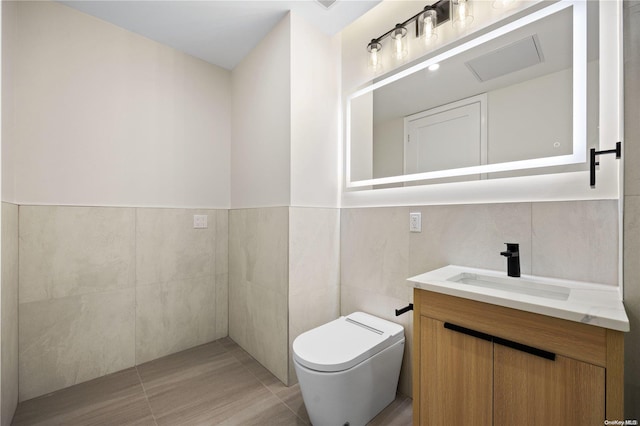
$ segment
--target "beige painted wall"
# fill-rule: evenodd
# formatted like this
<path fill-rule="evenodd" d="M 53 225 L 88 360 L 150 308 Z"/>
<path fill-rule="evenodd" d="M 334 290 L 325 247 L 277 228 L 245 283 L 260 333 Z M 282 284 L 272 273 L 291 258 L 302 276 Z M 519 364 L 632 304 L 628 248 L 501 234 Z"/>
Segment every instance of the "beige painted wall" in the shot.
<path fill-rule="evenodd" d="M 16 113 L 15 108 L 16 86 L 16 72 L 15 67 L 17 47 L 18 15 L 17 2 L 9 1 L 3 1 L 1 4 L 2 12 L 2 127 L 2 185 L 1 194 L 2 200 L 15 203 L 16 199 L 15 177 L 16 173 L 15 168 L 16 149 L 15 136 L 15 127 Z"/>
<path fill-rule="evenodd" d="M 290 196 L 291 87 L 291 20 L 288 14 L 236 67 L 231 73 L 232 93 L 232 113 L 231 118 L 233 137 L 231 148 L 231 208 L 240 208 L 286 206 L 290 203 Z"/>
<path fill-rule="evenodd" d="M 340 169 L 340 121 L 340 36 L 330 37 L 297 15 L 291 14 L 291 194 L 290 205 L 302 207 L 325 207 L 334 208 L 339 205 L 340 179 L 339 173 Z"/>
<path fill-rule="evenodd" d="M 229 208 L 230 96 L 230 72 L 53 1 L 18 2 L 15 75 L 16 140 L 5 141 L 14 151 L 15 194 L 18 204 L 26 204 Z"/>

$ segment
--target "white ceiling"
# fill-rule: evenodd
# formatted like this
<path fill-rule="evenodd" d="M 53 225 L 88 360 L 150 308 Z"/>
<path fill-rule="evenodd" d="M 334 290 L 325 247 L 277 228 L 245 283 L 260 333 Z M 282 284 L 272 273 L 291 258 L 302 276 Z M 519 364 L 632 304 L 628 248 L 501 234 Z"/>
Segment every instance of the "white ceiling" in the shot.
<path fill-rule="evenodd" d="M 105 1 L 66 0 L 60 2 L 71 7 L 189 54 L 226 69 L 233 69 L 290 10 L 329 35 L 334 35 L 382 0 L 338 0 L 328 10 L 314 0 L 281 1 L 265 0 L 219 0 L 197 1 L 180 0 L 166 1 L 143 0 L 137 1 L 103 0 Z"/>

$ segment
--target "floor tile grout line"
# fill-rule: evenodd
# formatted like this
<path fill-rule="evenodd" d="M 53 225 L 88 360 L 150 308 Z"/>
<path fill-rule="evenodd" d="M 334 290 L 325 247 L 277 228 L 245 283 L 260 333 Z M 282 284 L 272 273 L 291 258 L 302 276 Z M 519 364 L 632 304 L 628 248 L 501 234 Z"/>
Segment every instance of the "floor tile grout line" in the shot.
<path fill-rule="evenodd" d="M 292 412 L 295 416 L 306 424 L 308 424 L 308 422 L 304 419 L 296 412 L 281 398 L 267 386 L 264 386 L 287 408 L 288 410 Z"/>
<path fill-rule="evenodd" d="M 138 370 L 137 366 L 134 366 L 135 369 L 139 380 L 147 403 L 154 422 L 156 426 L 158 426 L 158 423 L 153 412 L 146 389 L 143 382 Z"/>
<path fill-rule="evenodd" d="M 268 386 L 252 371 L 237 357 L 223 345 L 223 348 L 242 365 L 243 368 L 247 371 L 265 388 L 274 396 L 290 411 L 299 419 L 305 423 L 308 424 L 306 420 L 301 417 L 284 401 Z M 290 387 L 285 385 L 288 389 Z M 251 356 L 251 355 L 247 353 L 248 356 Z M 251 358 L 255 360 L 255 358 L 251 357 Z M 238 344 L 234 342 L 236 345 Z"/>

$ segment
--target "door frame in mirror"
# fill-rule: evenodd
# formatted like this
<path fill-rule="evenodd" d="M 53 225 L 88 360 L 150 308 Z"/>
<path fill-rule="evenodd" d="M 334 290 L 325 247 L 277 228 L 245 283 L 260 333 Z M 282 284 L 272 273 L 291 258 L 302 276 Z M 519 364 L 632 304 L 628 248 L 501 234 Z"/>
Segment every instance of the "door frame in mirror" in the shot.
<path fill-rule="evenodd" d="M 359 188 L 385 184 L 409 182 L 449 177 L 545 167 L 582 163 L 586 162 L 587 116 L 587 8 L 586 2 L 578 0 L 565 0 L 553 4 L 486 33 L 415 65 L 372 84 L 350 95 L 346 101 L 345 144 L 345 179 L 347 188 Z M 572 64 L 573 88 L 572 92 L 573 110 L 573 145 L 572 154 L 552 157 L 548 157 L 436 171 L 354 181 L 351 180 L 351 104 L 352 100 L 421 70 L 501 36 L 567 8 L 572 8 L 573 32 L 572 39 L 573 53 Z"/>

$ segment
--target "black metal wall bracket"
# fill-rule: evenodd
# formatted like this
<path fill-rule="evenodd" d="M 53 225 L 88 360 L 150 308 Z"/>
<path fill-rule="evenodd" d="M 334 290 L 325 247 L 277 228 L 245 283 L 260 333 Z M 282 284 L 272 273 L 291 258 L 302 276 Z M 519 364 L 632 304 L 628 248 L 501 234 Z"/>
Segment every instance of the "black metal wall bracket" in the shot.
<path fill-rule="evenodd" d="M 411 302 L 409 305 L 403 308 L 395 310 L 395 316 L 398 316 L 403 314 L 409 311 L 412 311 L 413 309 L 413 305 Z"/>
<path fill-rule="evenodd" d="M 590 149 L 590 186 L 595 187 L 596 180 L 595 167 L 599 165 L 600 163 L 596 161 L 596 156 L 604 154 L 610 154 L 615 153 L 617 159 L 621 159 L 621 142 L 616 142 L 616 148 L 610 150 L 596 151 L 594 147 Z"/>

